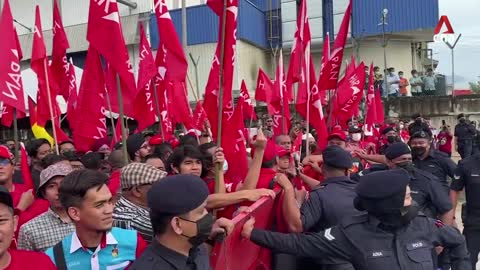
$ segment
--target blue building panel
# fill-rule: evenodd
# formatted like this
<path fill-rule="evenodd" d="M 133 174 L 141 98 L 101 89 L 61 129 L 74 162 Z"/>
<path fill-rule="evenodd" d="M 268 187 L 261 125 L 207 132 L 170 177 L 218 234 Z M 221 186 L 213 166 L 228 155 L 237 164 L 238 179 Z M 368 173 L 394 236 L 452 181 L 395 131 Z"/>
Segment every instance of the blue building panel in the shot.
<path fill-rule="evenodd" d="M 387 22 L 385 29 L 386 33 L 412 31 L 422 29 L 426 29 L 435 28 L 439 17 L 439 9 L 438 0 L 385 0 L 354 0 L 352 12 L 352 33 L 355 38 L 359 38 L 382 34 L 381 18 L 384 8 L 388 9 Z"/>
<path fill-rule="evenodd" d="M 280 8 L 280 1 L 282 0 L 247 0 L 244 2 L 248 2 L 259 9 L 264 12 L 271 10 L 278 9 Z"/>
<path fill-rule="evenodd" d="M 246 41 L 262 48 L 268 48 L 269 46 L 267 39 L 267 24 L 265 12 L 258 7 L 250 0 L 239 0 L 238 16 L 237 21 L 237 39 Z M 216 43 L 218 39 L 219 19 L 207 5 L 198 5 L 187 8 L 187 44 L 192 45 L 210 43 Z M 150 33 L 152 48 L 157 50 L 160 39 L 155 14 L 151 14 L 150 19 Z M 178 36 L 181 37 L 181 9 L 170 10 L 171 17 L 176 29 Z"/>

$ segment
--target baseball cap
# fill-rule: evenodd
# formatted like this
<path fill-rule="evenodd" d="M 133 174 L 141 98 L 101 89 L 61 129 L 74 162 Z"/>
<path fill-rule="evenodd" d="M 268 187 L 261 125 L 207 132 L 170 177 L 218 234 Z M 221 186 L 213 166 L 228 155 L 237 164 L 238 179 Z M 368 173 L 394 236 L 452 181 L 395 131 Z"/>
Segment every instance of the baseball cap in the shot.
<path fill-rule="evenodd" d="M 7 159 L 11 160 L 13 157 L 12 153 L 10 152 L 9 148 L 3 145 L 0 145 L 0 158 Z"/>
<path fill-rule="evenodd" d="M 122 169 L 120 177 L 121 187 L 122 190 L 126 190 L 131 188 L 137 186 L 152 184 L 166 177 L 167 173 L 156 168 L 149 164 L 141 163 L 134 162 L 129 164 Z"/>
<path fill-rule="evenodd" d="M 327 140 L 330 140 L 334 138 L 337 138 L 343 141 L 346 141 L 346 136 L 345 132 L 344 132 L 341 130 L 335 130 L 337 131 L 333 131 L 328 137 Z"/>
<path fill-rule="evenodd" d="M 68 164 L 64 162 L 59 162 L 49 166 L 45 169 L 41 171 L 40 176 L 39 190 L 42 186 L 43 186 L 50 180 L 54 177 L 59 176 L 65 176 L 72 172 L 73 170 L 70 164 Z"/>
<path fill-rule="evenodd" d="M 282 157 L 291 155 L 290 154 L 290 152 L 283 147 L 278 147 L 277 153 L 279 158 Z"/>

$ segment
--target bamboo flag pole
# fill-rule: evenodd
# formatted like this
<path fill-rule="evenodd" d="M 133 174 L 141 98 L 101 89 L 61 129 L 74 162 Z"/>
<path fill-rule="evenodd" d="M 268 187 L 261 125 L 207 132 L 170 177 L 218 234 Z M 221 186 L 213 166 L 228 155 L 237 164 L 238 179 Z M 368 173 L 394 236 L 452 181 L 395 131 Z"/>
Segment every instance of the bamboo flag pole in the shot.
<path fill-rule="evenodd" d="M 126 141 L 126 137 L 127 137 L 125 125 L 124 120 L 123 122 L 124 117 L 124 113 L 123 100 L 121 87 L 120 82 L 120 78 L 118 74 L 116 74 L 116 80 L 117 92 L 119 107 L 119 112 L 120 116 L 119 117 L 121 122 L 122 138 L 122 147 L 124 158 L 124 165 L 128 165 L 128 155 Z"/>
<path fill-rule="evenodd" d="M 115 126 L 114 119 L 113 119 L 111 103 L 108 91 L 105 88 L 105 92 L 107 104 L 109 112 L 109 116 L 111 123 L 113 131 L 113 136 L 115 141 L 118 142 L 117 133 L 116 135 Z"/>
<path fill-rule="evenodd" d="M 19 142 L 18 129 L 17 112 L 16 108 L 11 107 L 13 108 L 13 120 L 14 130 L 15 152 L 15 165 L 18 161 L 19 151 Z"/>
<path fill-rule="evenodd" d="M 151 83 L 153 86 L 153 95 L 155 100 L 156 112 L 157 115 L 159 119 L 159 130 L 162 137 L 162 141 L 164 142 L 165 141 L 165 137 L 162 124 L 163 120 L 161 114 L 160 108 L 158 95 L 156 87 L 155 79 L 154 77 L 151 81 Z"/>
<path fill-rule="evenodd" d="M 53 135 L 56 153 L 58 156 L 59 154 L 59 149 L 57 136 L 55 123 L 54 119 L 53 108 L 51 97 L 50 84 L 48 75 L 47 62 L 47 57 L 43 62 L 44 66 L 44 70 L 46 82 L 47 93 L 48 97 L 47 96 L 49 108 L 51 121 L 52 125 Z"/>
<path fill-rule="evenodd" d="M 223 88 L 224 80 L 224 60 L 225 48 L 226 30 L 227 0 L 223 0 L 222 24 L 221 37 L 220 59 L 219 78 L 219 82 L 218 105 L 218 119 L 217 142 L 217 147 L 221 146 L 222 125 L 223 107 L 223 102 L 224 86 Z M 218 162 L 215 167 L 215 178 L 216 182 L 215 189 L 215 193 L 219 193 L 219 181 L 220 165 Z"/>

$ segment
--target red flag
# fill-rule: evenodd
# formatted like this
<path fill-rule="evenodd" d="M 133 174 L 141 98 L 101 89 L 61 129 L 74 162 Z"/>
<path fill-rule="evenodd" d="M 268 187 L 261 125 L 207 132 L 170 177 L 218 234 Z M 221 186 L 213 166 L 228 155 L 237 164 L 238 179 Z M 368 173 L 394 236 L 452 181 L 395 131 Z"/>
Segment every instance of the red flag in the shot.
<path fill-rule="evenodd" d="M 351 13 L 351 0 L 345 12 L 339 31 L 335 40 L 333 51 L 326 66 L 324 68 L 321 75 L 319 82 L 319 90 L 321 91 L 331 89 L 336 89 L 341 65 L 343 57 L 344 49 L 346 41 L 348 35 L 348 31 L 350 23 Z"/>
<path fill-rule="evenodd" d="M 90 0 L 87 34 L 87 39 L 97 52 L 102 55 L 120 77 L 124 85 L 122 93 L 124 95 L 128 92 L 133 97 L 136 95 L 136 90 L 132 66 L 130 62 L 128 53 L 122 31 L 117 1 L 106 1 Z"/>
<path fill-rule="evenodd" d="M 339 86 L 336 99 L 336 104 L 334 112 L 337 119 L 342 122 L 346 122 L 350 118 L 356 113 L 359 104 L 363 96 L 364 87 L 365 83 L 365 66 L 362 62 L 355 70 L 353 74 L 349 78 L 345 78 Z"/>
<path fill-rule="evenodd" d="M 302 62 L 304 62 L 301 56 L 304 56 L 307 46 L 310 46 L 311 37 L 311 33 L 310 31 L 306 0 L 302 0 L 300 5 L 299 14 L 297 17 L 297 25 L 291 54 L 290 59 L 289 69 L 287 74 L 286 85 L 289 99 L 292 99 L 293 95 L 292 85 L 296 82 L 301 81 L 302 67 Z"/>
<path fill-rule="evenodd" d="M 366 129 L 370 131 L 372 131 L 372 129 L 377 121 L 375 97 L 374 81 L 373 62 L 370 66 L 369 79 L 367 96 L 366 101 L 366 106 L 367 110 L 365 119 Z"/>
<path fill-rule="evenodd" d="M 58 6 L 57 1 L 53 1 L 54 2 L 53 19 L 53 40 L 51 69 L 53 78 L 58 86 L 59 90 L 58 94 L 63 96 L 66 102 L 68 100 L 69 92 L 69 66 L 68 61 L 66 56 L 66 52 L 69 47 L 69 43 L 64 29 Z"/>
<path fill-rule="evenodd" d="M 75 111 L 77 106 L 78 92 L 76 82 L 75 68 L 71 59 L 70 58 L 69 71 L 69 94 L 67 104 L 67 117 L 70 127 L 72 130 L 74 129 L 73 124 L 74 123 Z"/>
<path fill-rule="evenodd" d="M 14 108 L 6 104 L 3 104 L 1 118 L 1 123 L 2 125 L 7 127 L 11 127 L 13 120 L 14 120 L 13 113 Z M 23 118 L 27 116 L 26 115 L 25 113 L 18 110 L 17 111 L 17 119 Z"/>
<path fill-rule="evenodd" d="M 110 101 L 110 105 L 113 112 L 119 113 L 119 108 L 120 108 L 118 100 L 117 79 L 117 74 L 114 69 L 112 65 L 108 63 L 105 67 L 104 76 L 104 80 L 106 84 L 106 94 L 108 94 Z M 134 97 L 136 91 L 128 91 L 129 88 L 123 80 L 120 80 L 120 86 L 122 90 L 122 94 L 124 113 L 127 116 L 133 117 L 134 113 L 134 105 L 135 95 Z M 108 107 L 108 102 L 105 97 L 105 106 Z"/>
<path fill-rule="evenodd" d="M 284 53 L 280 52 L 279 62 L 277 67 L 276 76 L 276 80 L 274 84 L 274 92 L 271 103 L 275 109 L 275 113 L 273 114 L 274 128 L 274 133 L 276 136 L 280 135 L 287 134 L 290 127 L 290 114 L 289 105 L 286 88 L 285 81 L 283 61 L 283 54 Z"/>
<path fill-rule="evenodd" d="M 195 108 L 193 115 L 192 122 L 192 128 L 202 131 L 204 128 L 205 121 L 208 121 L 206 113 L 204 109 L 203 110 L 202 102 L 200 101 L 198 101 Z"/>
<path fill-rule="evenodd" d="M 168 81 L 173 81 L 184 82 L 187 75 L 188 64 L 176 31 L 168 10 L 165 0 L 154 0 L 155 12 L 157 20 L 159 34 L 162 42 L 158 48 L 163 51 L 163 54 L 157 54 L 157 59 L 156 60 L 157 66 L 165 69 L 165 79 Z M 161 55 L 161 60 L 158 56 Z"/>
<path fill-rule="evenodd" d="M 179 82 L 171 81 L 167 87 L 167 93 L 169 97 L 170 107 L 171 116 L 174 124 L 180 123 L 184 124 L 187 129 L 191 129 L 192 119 L 192 111 L 188 101 L 187 94 L 187 90 L 183 82 Z"/>
<path fill-rule="evenodd" d="M 376 90 L 375 93 L 375 99 L 376 117 L 376 123 L 381 124 L 383 124 L 385 120 L 384 109 L 382 100 L 381 95 L 379 90 Z"/>
<path fill-rule="evenodd" d="M 224 120 L 224 132 L 222 132 L 222 147 L 224 150 L 226 160 L 234 161 L 235 166 L 230 166 L 227 172 L 227 176 L 234 184 L 244 180 L 248 171 L 248 164 L 245 140 L 243 130 L 244 132 L 243 106 L 244 102 L 243 97 L 240 96 L 232 117 L 227 121 Z"/>
<path fill-rule="evenodd" d="M 60 115 L 60 110 L 55 97 L 57 92 L 55 88 L 53 77 L 47 64 L 48 59 L 47 58 L 46 51 L 41 24 L 39 6 L 36 7 L 35 30 L 33 37 L 33 41 L 31 63 L 31 68 L 37 75 L 39 90 L 37 96 L 37 118 L 39 126 L 44 126 L 47 121 Z M 52 106 L 52 112 L 50 112 L 50 103 Z M 48 79 L 48 85 L 46 84 Z"/>
<path fill-rule="evenodd" d="M 30 126 L 32 126 L 37 123 L 37 112 L 36 105 L 34 101 L 31 97 L 28 97 L 28 106 L 29 110 Z"/>
<path fill-rule="evenodd" d="M 243 117 L 247 119 L 257 120 L 257 116 L 256 115 L 254 106 L 252 105 L 252 101 L 245 83 L 243 79 L 242 81 L 240 93 L 240 96 L 243 97 L 244 104 L 243 105 Z"/>
<path fill-rule="evenodd" d="M 152 82 L 152 79 L 157 75 L 157 71 L 152 52 L 144 31 L 143 24 L 140 23 L 140 37 L 139 54 L 140 62 L 139 60 L 138 91 L 134 104 L 134 117 L 138 123 L 138 129 L 142 130 L 152 125 L 156 122 L 156 116 Z"/>
<path fill-rule="evenodd" d="M 204 104 L 212 129 L 216 131 L 218 124 L 218 103 L 219 73 L 223 72 L 223 108 L 221 108 L 223 112 L 223 118 L 231 119 L 233 113 L 232 90 L 234 65 L 235 61 L 235 51 L 237 26 L 238 4 L 238 0 L 232 0 L 228 1 L 227 6 L 226 18 L 221 18 L 223 13 L 223 0 L 208 0 L 207 3 L 220 18 L 218 41 L 216 50 L 206 87 Z M 222 21 L 226 19 L 225 36 L 223 67 L 223 71 L 220 71 L 220 57 L 222 34 Z M 217 135 L 217 131 L 213 133 L 215 139 Z M 219 4 L 222 8 L 219 10 Z"/>
<path fill-rule="evenodd" d="M 161 117 L 160 124 L 161 122 L 163 132 L 166 138 L 170 135 L 173 135 L 173 128 L 171 114 L 172 109 L 170 109 L 170 105 L 169 98 L 166 87 L 165 87 L 163 82 L 160 77 L 161 76 L 156 76 L 155 78 L 155 82 L 157 86 L 156 88 L 159 99 L 159 104 Z"/>
<path fill-rule="evenodd" d="M 33 180 L 32 177 L 28 162 L 28 156 L 25 147 L 23 143 L 20 143 L 21 157 L 21 164 L 20 164 L 22 176 L 25 188 L 28 190 L 34 188 Z M 33 193 L 35 197 L 35 192 L 33 192 Z"/>
<path fill-rule="evenodd" d="M 301 130 L 297 135 L 297 136 L 294 141 L 292 145 L 292 153 L 298 153 L 300 154 L 302 143 L 303 132 Z"/>
<path fill-rule="evenodd" d="M 262 101 L 268 103 L 270 102 L 272 98 L 273 88 L 273 84 L 271 80 L 267 74 L 260 68 L 259 68 L 257 80 L 257 84 L 255 94 L 255 100 L 258 101 Z"/>
<path fill-rule="evenodd" d="M 77 111 L 88 117 L 81 117 L 75 118 L 73 136 L 78 151 L 87 152 L 96 140 L 107 136 L 106 122 L 104 114 L 104 104 L 105 86 L 102 67 L 100 60 L 100 56 L 94 47 L 90 46 L 86 57 L 83 75 L 82 77 L 77 104 Z"/>
<path fill-rule="evenodd" d="M 0 43 L 0 99 L 3 103 L 15 108 L 19 111 L 26 112 L 25 107 L 24 95 L 19 62 L 21 53 L 21 49 L 18 43 L 18 38 L 13 23 L 13 19 L 10 8 L 9 1 L 5 0 L 0 21 L 0 33 L 2 33 L 2 40 Z"/>

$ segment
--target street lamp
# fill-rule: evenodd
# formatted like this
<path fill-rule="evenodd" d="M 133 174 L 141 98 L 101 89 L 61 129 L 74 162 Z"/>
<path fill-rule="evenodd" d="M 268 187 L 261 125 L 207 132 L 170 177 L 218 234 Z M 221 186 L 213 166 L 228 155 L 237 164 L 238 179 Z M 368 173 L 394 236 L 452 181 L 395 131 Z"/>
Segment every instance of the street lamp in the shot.
<path fill-rule="evenodd" d="M 388 92 L 387 73 L 387 63 L 386 48 L 388 44 L 388 41 L 386 37 L 386 25 L 388 25 L 387 21 L 388 9 L 384 8 L 382 12 L 381 22 L 377 25 L 382 27 L 382 37 L 383 41 L 382 43 L 384 58 L 384 72 L 385 92 L 388 100 Z"/>

